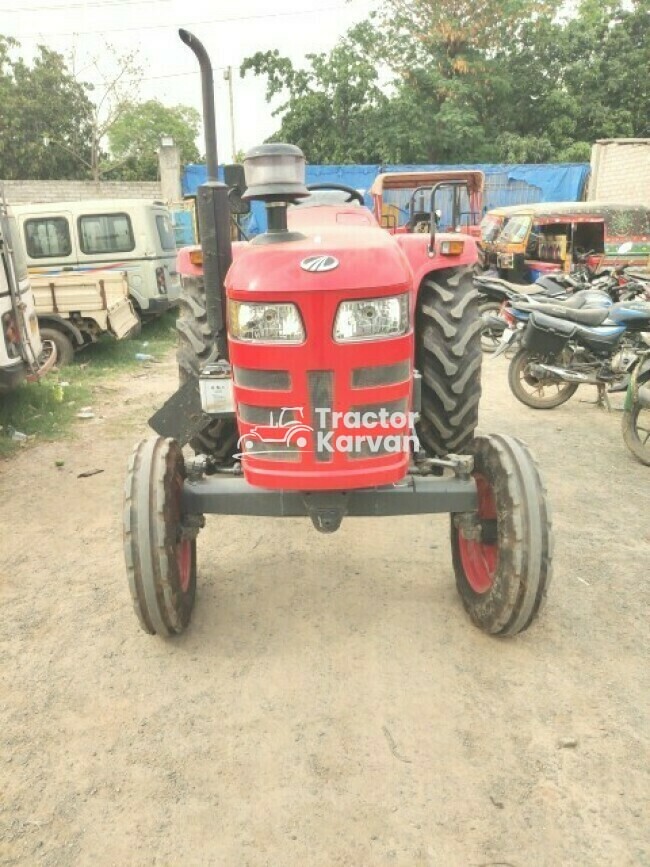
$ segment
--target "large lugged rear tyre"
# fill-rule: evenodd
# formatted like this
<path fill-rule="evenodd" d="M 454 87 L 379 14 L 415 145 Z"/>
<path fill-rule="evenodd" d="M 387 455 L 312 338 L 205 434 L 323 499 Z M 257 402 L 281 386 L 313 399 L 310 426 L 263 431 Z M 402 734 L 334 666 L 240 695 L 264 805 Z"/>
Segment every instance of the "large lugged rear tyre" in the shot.
<path fill-rule="evenodd" d="M 470 265 L 455 269 L 448 269 L 432 274 L 423 281 L 419 295 L 416 316 L 416 364 L 422 374 L 422 414 L 417 430 L 419 440 L 429 454 L 438 457 L 453 453 L 461 453 L 471 443 L 478 420 L 478 409 L 481 392 L 481 330 L 482 322 L 479 312 L 478 293 L 473 284 L 473 271 Z"/>
<path fill-rule="evenodd" d="M 470 528 L 452 514 L 451 527 L 452 556 L 457 588 L 464 606 L 474 623 L 486 633 L 510 637 L 528 628 L 538 614 L 545 597 L 551 576 L 552 546 L 551 518 L 545 490 L 537 467 L 525 444 L 516 438 L 500 435 L 477 437 L 471 450 L 475 460 L 474 474 L 479 498 L 478 521 Z"/>
<path fill-rule="evenodd" d="M 196 586 L 196 539 L 183 536 L 181 499 L 185 470 L 182 452 L 176 440 L 151 437 L 141 441 L 134 450 L 129 461 L 125 492 L 124 527 L 124 546 L 129 586 L 136 614 L 143 630 L 150 634 L 171 635 L 181 633 L 189 623 L 195 600 Z"/>
<path fill-rule="evenodd" d="M 179 317 L 177 321 L 178 343 L 177 356 L 180 386 L 184 385 L 190 377 L 198 379 L 200 367 L 207 362 L 214 348 L 214 336 L 210 329 L 207 319 L 204 282 L 202 277 L 183 276 L 179 303 Z M 236 451 L 238 435 L 235 420 L 214 420 L 189 443 L 196 453 L 210 455 L 219 463 L 227 463 Z"/>

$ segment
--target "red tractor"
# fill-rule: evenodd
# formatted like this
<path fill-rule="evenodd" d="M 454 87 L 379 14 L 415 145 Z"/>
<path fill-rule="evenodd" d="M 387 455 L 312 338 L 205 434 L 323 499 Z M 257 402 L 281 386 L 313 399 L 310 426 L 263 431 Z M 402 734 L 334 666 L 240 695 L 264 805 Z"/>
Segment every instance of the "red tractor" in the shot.
<path fill-rule="evenodd" d="M 452 558 L 458 592 L 473 622 L 489 634 L 513 635 L 528 627 L 539 612 L 551 573 L 550 517 L 539 472 L 524 443 L 506 435 L 477 435 L 481 359 L 479 301 L 471 280 L 477 245 L 470 235 L 436 232 L 435 183 L 430 196 L 430 234 L 392 234 L 383 230 L 356 190 L 337 186 L 311 195 L 304 182 L 305 160 L 298 147 L 272 143 L 252 149 L 245 158 L 246 198 L 266 202 L 269 231 L 246 243 L 231 243 L 229 190 L 218 181 L 212 69 L 204 46 L 186 30 L 179 35 L 198 57 L 202 70 L 208 180 L 197 192 L 201 245 L 178 253 L 183 289 L 178 323 L 180 388 L 149 421 L 158 436 L 140 441 L 131 457 L 126 485 L 125 552 L 131 593 L 140 624 L 147 633 L 169 635 L 184 631 L 194 606 L 197 572 L 197 537 L 207 514 L 290 517 L 307 516 L 320 532 L 335 532 L 345 516 L 388 516 L 450 512 Z M 195 456 L 185 461 L 181 447 L 192 446 Z"/>

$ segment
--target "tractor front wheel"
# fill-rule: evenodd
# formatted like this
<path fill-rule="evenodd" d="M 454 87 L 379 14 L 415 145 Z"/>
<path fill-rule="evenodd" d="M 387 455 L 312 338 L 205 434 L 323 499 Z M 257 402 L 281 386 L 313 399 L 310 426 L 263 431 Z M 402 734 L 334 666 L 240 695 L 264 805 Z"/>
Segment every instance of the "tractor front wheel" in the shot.
<path fill-rule="evenodd" d="M 478 496 L 478 514 L 452 515 L 451 526 L 452 555 L 457 587 L 464 606 L 473 622 L 485 632 L 496 635 L 511 636 L 525 630 L 537 616 L 544 600 L 551 575 L 552 539 L 550 514 L 545 490 L 536 465 L 526 445 L 516 438 L 500 435 L 476 437 L 471 452 L 474 457 L 474 475 Z"/>
<path fill-rule="evenodd" d="M 125 493 L 124 526 L 124 546 L 129 586 L 136 614 L 144 631 L 165 636 L 181 633 L 189 623 L 195 600 L 196 586 L 196 532 L 184 525 L 181 504 L 185 470 L 182 452 L 176 440 L 151 437 L 140 442 L 133 451 L 129 462 Z"/>

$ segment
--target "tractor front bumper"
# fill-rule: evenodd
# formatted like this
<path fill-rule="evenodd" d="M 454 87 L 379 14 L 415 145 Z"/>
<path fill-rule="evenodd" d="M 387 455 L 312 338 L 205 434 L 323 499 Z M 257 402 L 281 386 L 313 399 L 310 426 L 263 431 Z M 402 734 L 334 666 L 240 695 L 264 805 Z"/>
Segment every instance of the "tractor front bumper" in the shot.
<path fill-rule="evenodd" d="M 305 492 L 264 489 L 250 485 L 243 477 L 217 475 L 185 481 L 182 498 L 182 511 L 186 515 L 218 514 L 244 516 L 283 517 L 310 517 L 317 531 L 329 533 L 337 530 L 344 516 L 363 517 L 381 517 L 441 513 L 474 513 L 478 506 L 476 484 L 469 475 L 440 476 L 424 475 L 409 475 L 400 483 L 375 488 L 334 491 Z"/>

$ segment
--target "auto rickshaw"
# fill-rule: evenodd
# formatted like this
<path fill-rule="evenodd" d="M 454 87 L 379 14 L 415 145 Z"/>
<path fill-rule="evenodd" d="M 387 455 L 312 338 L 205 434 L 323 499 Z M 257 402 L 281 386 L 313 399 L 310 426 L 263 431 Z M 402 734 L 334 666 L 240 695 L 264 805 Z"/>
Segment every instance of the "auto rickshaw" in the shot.
<path fill-rule="evenodd" d="M 642 205 L 605 204 L 594 202 L 564 203 L 525 205 L 509 209 L 502 228 L 494 244 L 494 264 L 500 276 L 512 282 L 524 284 L 534 282 L 546 273 L 561 270 L 569 273 L 578 265 L 586 264 L 590 271 L 598 273 L 609 267 L 624 265 L 645 265 L 650 255 L 650 208 Z M 626 244 L 626 252 L 622 255 L 619 248 Z"/>

